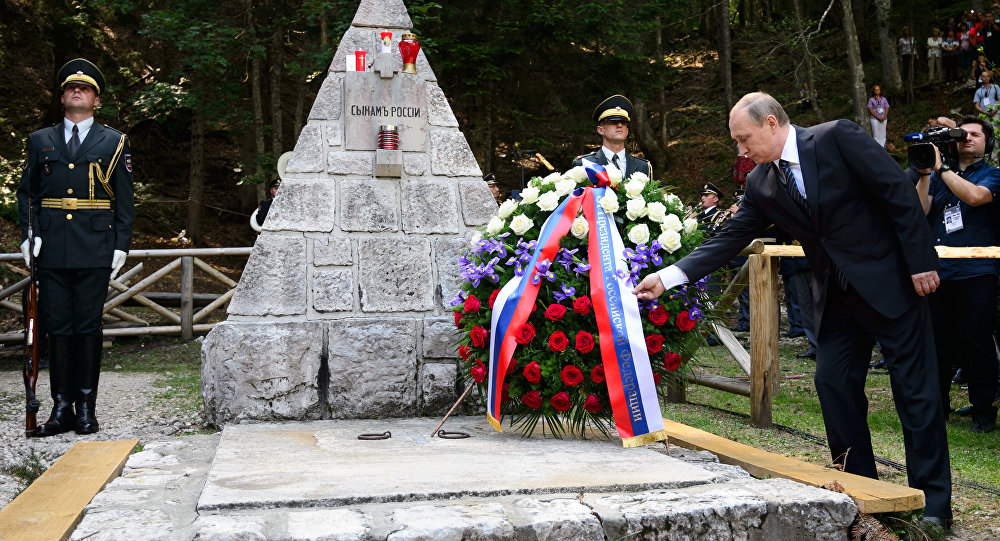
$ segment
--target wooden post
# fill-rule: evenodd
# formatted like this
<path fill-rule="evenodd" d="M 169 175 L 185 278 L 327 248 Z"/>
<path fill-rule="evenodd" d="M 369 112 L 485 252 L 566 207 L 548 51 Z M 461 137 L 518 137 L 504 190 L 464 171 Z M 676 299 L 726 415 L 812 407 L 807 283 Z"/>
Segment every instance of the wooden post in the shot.
<path fill-rule="evenodd" d="M 666 378 L 667 388 L 666 398 L 668 403 L 686 403 L 686 376 L 679 370 L 672 373 L 668 374 Z"/>
<path fill-rule="evenodd" d="M 194 265 L 193 256 L 182 256 L 181 299 L 181 336 L 182 340 L 189 340 L 193 338 L 193 277 Z"/>
<path fill-rule="evenodd" d="M 777 259 L 769 256 L 754 254 L 749 256 L 750 280 L 751 373 L 750 378 L 751 420 L 755 426 L 764 428 L 773 426 L 772 415 L 772 407 L 773 397 L 777 392 L 779 368 L 778 349 Z"/>

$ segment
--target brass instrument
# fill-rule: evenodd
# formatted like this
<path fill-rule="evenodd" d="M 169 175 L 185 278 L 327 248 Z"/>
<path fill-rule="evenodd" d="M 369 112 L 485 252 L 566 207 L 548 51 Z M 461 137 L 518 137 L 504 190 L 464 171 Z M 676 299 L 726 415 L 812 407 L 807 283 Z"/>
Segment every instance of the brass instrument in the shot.
<path fill-rule="evenodd" d="M 732 210 L 733 205 L 738 208 L 740 206 L 745 195 L 738 196 L 732 205 L 724 211 L 717 214 L 711 225 L 708 228 L 708 234 L 714 234 L 718 232 L 732 216 L 736 212 Z"/>

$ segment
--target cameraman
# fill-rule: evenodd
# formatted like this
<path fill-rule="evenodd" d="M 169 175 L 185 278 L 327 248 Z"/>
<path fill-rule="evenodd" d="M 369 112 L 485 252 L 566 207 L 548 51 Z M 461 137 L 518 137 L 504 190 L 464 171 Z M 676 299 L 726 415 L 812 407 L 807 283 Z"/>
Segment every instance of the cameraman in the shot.
<path fill-rule="evenodd" d="M 972 405 L 973 432 L 989 432 L 994 430 L 998 410 L 992 404 L 997 388 L 997 364 L 992 335 L 996 312 L 998 267 L 994 259 L 942 259 L 940 274 L 941 283 L 936 292 L 929 296 L 938 361 L 942 401 L 946 416 L 950 410 L 949 392 L 952 366 L 955 361 L 964 360 L 967 364 L 970 401 Z M 940 150 L 934 146 L 936 157 L 933 169 L 922 169 L 917 184 L 918 197 L 930 223 L 936 244 L 946 246 L 995 246 L 1000 241 L 991 214 L 997 210 L 990 206 L 1000 191 L 1000 170 L 983 161 L 983 156 L 992 150 L 994 137 L 992 125 L 977 117 L 965 117 L 958 126 L 967 132 L 965 140 L 958 143 L 958 164 L 955 170 L 942 163 Z"/>

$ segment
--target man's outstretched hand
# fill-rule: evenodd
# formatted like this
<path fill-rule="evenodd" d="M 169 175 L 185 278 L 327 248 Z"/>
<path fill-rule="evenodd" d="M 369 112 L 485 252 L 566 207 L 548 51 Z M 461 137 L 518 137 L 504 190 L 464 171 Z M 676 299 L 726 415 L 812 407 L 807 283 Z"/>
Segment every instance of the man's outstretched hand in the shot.
<path fill-rule="evenodd" d="M 935 291 L 940 284 L 940 280 L 937 271 L 935 270 L 911 275 L 915 290 L 918 295 L 924 296 Z"/>
<path fill-rule="evenodd" d="M 657 298 L 664 293 L 665 288 L 658 274 L 654 272 L 647 275 L 632 291 L 639 299 L 648 300 L 652 300 Z"/>

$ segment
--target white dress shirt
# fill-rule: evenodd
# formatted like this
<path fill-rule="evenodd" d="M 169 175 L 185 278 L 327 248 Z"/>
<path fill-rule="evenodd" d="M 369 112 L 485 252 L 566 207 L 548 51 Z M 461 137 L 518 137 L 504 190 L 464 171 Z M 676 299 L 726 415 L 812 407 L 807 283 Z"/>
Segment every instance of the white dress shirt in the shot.
<path fill-rule="evenodd" d="M 618 155 L 618 160 L 619 166 L 618 166 L 623 174 L 626 166 L 626 155 L 624 147 L 620 152 L 616 153 L 607 148 L 602 146 L 602 151 L 607 161 L 607 163 L 613 165 L 613 156 Z"/>
<path fill-rule="evenodd" d="M 95 120 L 93 116 L 76 124 L 78 128 L 78 135 L 81 145 L 86 137 Z M 67 118 L 63 118 L 64 132 L 64 141 L 68 144 L 72 137 L 72 134 L 74 123 Z"/>
<path fill-rule="evenodd" d="M 804 199 L 808 197 L 805 190 L 798 150 L 797 147 L 796 130 L 793 125 L 789 125 L 789 128 L 784 146 L 780 158 L 773 162 L 780 172 L 782 171 L 779 163 L 779 159 L 787 161 L 793 175 L 797 189 Z"/>

